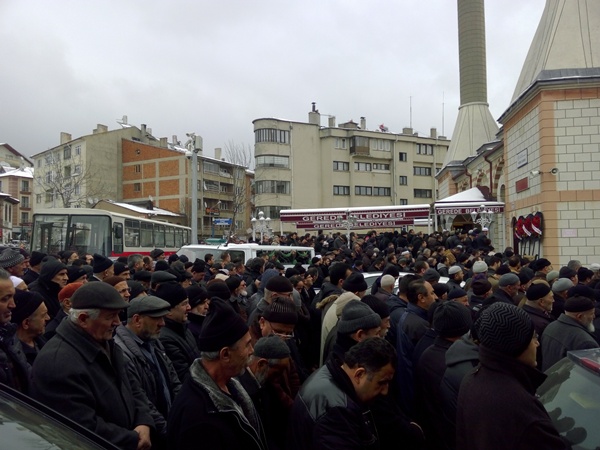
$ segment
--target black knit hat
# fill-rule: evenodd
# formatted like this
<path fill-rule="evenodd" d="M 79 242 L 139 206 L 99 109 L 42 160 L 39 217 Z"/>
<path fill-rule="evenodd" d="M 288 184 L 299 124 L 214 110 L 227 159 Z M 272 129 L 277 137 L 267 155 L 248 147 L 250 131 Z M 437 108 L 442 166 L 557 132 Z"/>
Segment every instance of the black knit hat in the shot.
<path fill-rule="evenodd" d="M 272 359 L 283 359 L 290 356 L 290 349 L 284 340 L 274 335 L 270 335 L 259 339 L 254 346 L 254 356 L 259 358 Z"/>
<path fill-rule="evenodd" d="M 276 297 L 270 305 L 267 305 L 262 315 L 265 320 L 275 323 L 290 324 L 296 324 L 298 321 L 298 315 L 295 304 L 290 300 L 280 297 Z"/>
<path fill-rule="evenodd" d="M 133 274 L 132 279 L 136 281 L 140 281 L 151 282 L 152 272 L 145 270 L 139 270 L 141 271 L 137 271 Z"/>
<path fill-rule="evenodd" d="M 170 254 L 167 260 L 169 264 L 171 264 L 176 261 L 179 261 L 179 256 L 176 254 Z"/>
<path fill-rule="evenodd" d="M 198 346 L 200 350 L 206 352 L 219 351 L 224 347 L 231 346 L 238 341 L 248 333 L 249 329 L 245 322 L 226 301 L 214 298 L 211 302 L 210 308 L 204 321 L 198 339 Z"/>
<path fill-rule="evenodd" d="M 233 293 L 241 284 L 241 279 L 237 276 L 231 276 L 225 280 L 225 284 L 226 284 L 230 292 Z"/>
<path fill-rule="evenodd" d="M 87 272 L 82 268 L 78 266 L 67 266 L 68 283 L 70 283 L 74 282 L 80 278 L 84 276 L 87 276 Z"/>
<path fill-rule="evenodd" d="M 595 295 L 594 291 L 591 287 L 584 285 L 578 284 L 568 289 L 567 297 L 574 297 L 578 296 L 585 297 L 590 299 L 594 299 Z"/>
<path fill-rule="evenodd" d="M 33 251 L 31 254 L 30 261 L 30 266 L 35 266 L 41 263 L 43 259 L 43 258 L 47 256 L 47 254 L 42 252 L 37 251 Z"/>
<path fill-rule="evenodd" d="M 530 263 L 529 266 L 532 270 L 536 271 L 540 271 L 546 267 L 551 265 L 551 263 L 548 259 L 544 258 L 540 258 Z"/>
<path fill-rule="evenodd" d="M 231 296 L 231 292 L 224 281 L 220 280 L 214 280 L 207 284 L 206 290 L 207 288 L 208 297 L 212 299 L 212 298 L 216 297 L 224 300 L 228 300 Z"/>
<path fill-rule="evenodd" d="M 154 270 L 157 271 L 165 271 L 169 270 L 170 266 L 168 262 L 164 260 L 157 260 L 154 266 Z"/>
<path fill-rule="evenodd" d="M 560 268 L 559 273 L 559 278 L 572 278 L 577 275 L 576 271 L 566 266 Z"/>
<path fill-rule="evenodd" d="M 15 307 L 12 311 L 11 322 L 19 325 L 33 314 L 44 301 L 42 295 L 36 292 L 20 290 L 16 290 L 14 297 Z"/>
<path fill-rule="evenodd" d="M 114 263 L 114 275 L 119 275 L 124 272 L 129 270 L 128 266 L 126 264 L 117 261 L 117 262 Z"/>
<path fill-rule="evenodd" d="M 549 285 L 545 283 L 534 283 L 527 289 L 526 294 L 527 300 L 536 301 L 541 299 L 551 292 L 551 289 Z"/>
<path fill-rule="evenodd" d="M 360 300 L 366 304 L 376 313 L 383 319 L 384 319 L 390 316 L 390 309 L 388 305 L 383 301 L 379 298 L 374 295 L 366 295 Z"/>
<path fill-rule="evenodd" d="M 94 273 L 99 273 L 103 272 L 108 269 L 113 265 L 113 263 L 110 259 L 105 257 L 105 256 L 95 253 L 93 256 L 93 263 Z"/>
<path fill-rule="evenodd" d="M 564 306 L 566 312 L 572 312 L 576 313 L 589 311 L 595 308 L 594 302 L 590 298 L 581 296 L 575 296 L 567 299 Z"/>
<path fill-rule="evenodd" d="M 381 326 L 381 317 L 377 314 L 366 304 L 357 300 L 350 300 L 343 309 L 341 317 L 338 323 L 337 331 L 341 334 L 352 334 L 361 329 L 366 330 L 375 328 Z"/>
<path fill-rule="evenodd" d="M 150 253 L 150 257 L 153 259 L 155 259 L 165 253 L 164 252 L 162 249 L 154 248 Z"/>
<path fill-rule="evenodd" d="M 481 279 L 473 282 L 471 286 L 474 295 L 478 296 L 482 296 L 488 292 L 492 289 L 492 286 L 490 282 L 486 279 Z"/>
<path fill-rule="evenodd" d="M 352 292 L 360 292 L 365 291 L 369 288 L 361 272 L 360 273 L 354 272 L 343 281 L 342 287 L 345 291 Z"/>
<path fill-rule="evenodd" d="M 457 287 L 455 287 L 449 291 L 447 298 L 449 300 L 453 300 L 467 296 L 467 292 L 461 288 Z"/>
<path fill-rule="evenodd" d="M 170 303 L 171 307 L 172 308 L 178 305 L 188 298 L 185 290 L 178 282 L 170 281 L 172 282 L 161 283 L 156 291 L 155 295 L 160 298 Z"/>
<path fill-rule="evenodd" d="M 196 258 L 192 266 L 192 272 L 204 272 L 206 267 L 206 265 L 205 261 L 198 258 Z"/>
<path fill-rule="evenodd" d="M 487 348 L 509 356 L 516 357 L 522 354 L 528 346 L 533 338 L 534 328 L 533 323 L 527 313 L 523 310 L 513 305 L 507 303 L 497 302 L 492 305 L 481 313 L 479 324 L 477 332 L 481 345 Z"/>
<path fill-rule="evenodd" d="M 137 281 L 133 280 L 126 280 L 128 286 L 130 290 L 130 298 L 131 300 L 136 298 L 137 297 L 141 294 L 146 292 L 146 289 L 143 284 Z"/>
<path fill-rule="evenodd" d="M 207 290 L 203 287 L 199 285 L 192 285 L 186 288 L 186 292 L 188 296 L 191 309 L 205 302 L 209 298 L 208 295 Z"/>
<path fill-rule="evenodd" d="M 282 293 L 289 292 L 293 292 L 293 286 L 289 279 L 282 276 L 273 276 L 269 278 L 264 288 L 272 292 Z"/>
<path fill-rule="evenodd" d="M 472 319 L 470 310 L 465 306 L 457 302 L 440 302 L 435 310 L 433 317 L 433 326 L 440 336 L 446 338 L 452 338 L 461 336 L 468 332 L 472 325 Z"/>

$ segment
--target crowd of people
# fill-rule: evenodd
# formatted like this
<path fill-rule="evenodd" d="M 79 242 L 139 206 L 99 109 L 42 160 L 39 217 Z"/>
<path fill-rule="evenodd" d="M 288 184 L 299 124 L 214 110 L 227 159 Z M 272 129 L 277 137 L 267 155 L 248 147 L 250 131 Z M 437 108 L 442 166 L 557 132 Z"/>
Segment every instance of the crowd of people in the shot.
<path fill-rule="evenodd" d="M 543 372 L 564 357 L 567 351 L 599 347 L 600 333 L 595 325 L 597 301 L 600 297 L 600 263 L 585 267 L 575 260 L 556 270 L 548 259 L 520 256 L 510 248 L 496 253 L 485 229 L 427 234 L 406 231 L 364 235 L 292 235 L 279 238 L 279 244 L 313 246 L 317 254 L 309 266 L 284 267 L 267 257 L 233 262 L 227 252 L 194 260 L 154 249 L 149 256 L 131 255 L 114 261 L 100 254 L 81 254 L 69 250 L 53 255 L 8 248 L 0 254 L 0 381 L 38 400 L 122 449 L 256 449 L 260 450 L 357 449 L 568 449 L 534 392 L 546 377 Z M 376 280 L 370 287 L 364 278 L 366 272 L 376 272 Z"/>

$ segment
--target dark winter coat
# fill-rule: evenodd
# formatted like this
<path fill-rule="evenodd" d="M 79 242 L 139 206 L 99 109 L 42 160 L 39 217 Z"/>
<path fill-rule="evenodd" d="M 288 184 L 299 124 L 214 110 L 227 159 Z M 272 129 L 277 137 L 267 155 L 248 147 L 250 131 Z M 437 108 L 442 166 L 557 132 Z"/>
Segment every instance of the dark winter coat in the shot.
<path fill-rule="evenodd" d="M 538 308 L 533 307 L 526 304 L 523 306 L 523 310 L 528 313 L 534 325 L 535 332 L 537 332 L 540 343 L 541 344 L 541 337 L 545 329 L 549 324 L 555 320 L 555 319 L 544 311 Z M 536 359 L 538 364 L 537 367 L 541 370 L 543 366 L 542 355 L 542 346 L 540 345 L 537 349 Z"/>
<path fill-rule="evenodd" d="M 390 310 L 390 328 L 387 333 L 386 338 L 392 345 L 396 346 L 397 333 L 397 329 L 400 319 L 406 310 L 408 303 L 396 295 L 392 294 L 387 298 L 386 303 Z"/>
<path fill-rule="evenodd" d="M 43 265 L 38 279 L 30 284 L 28 287 L 30 291 L 40 293 L 44 299 L 44 303 L 48 309 L 48 315 L 52 318 L 54 318 L 61 308 L 58 298 L 58 294 L 62 288 L 60 285 L 52 281 L 52 280 L 56 274 L 67 267 L 63 263 L 55 259 L 50 259 L 43 264 Z"/>
<path fill-rule="evenodd" d="M 0 382 L 26 394 L 29 394 L 29 380 L 31 369 L 24 353 L 20 342 L 16 336 L 17 325 L 12 323 L 8 323 L 0 326 Z"/>
<path fill-rule="evenodd" d="M 141 348 L 142 342 L 130 331 L 124 325 L 120 325 L 116 330 L 114 339 L 116 344 L 120 347 L 124 355 L 130 380 L 134 380 L 140 387 L 145 397 L 158 434 L 166 437 L 166 420 L 170 406 L 181 388 L 181 384 L 175 370 L 162 345 L 159 340 L 155 340 L 146 345 L 153 345 L 156 358 L 160 367 L 156 367 L 144 354 Z M 162 387 L 162 379 L 157 370 L 161 370 L 166 386 Z M 161 390 L 165 388 L 169 391 L 169 399 Z"/>
<path fill-rule="evenodd" d="M 141 424 L 153 427 L 154 422 L 138 386 L 131 383 L 127 375 L 124 357 L 121 350 L 112 340 L 107 342 L 110 355 L 86 332 L 68 319 L 60 324 L 54 337 L 42 348 L 35 361 L 32 372 L 32 396 L 38 400 L 123 449 L 137 449 L 138 435 L 133 429 Z"/>
<path fill-rule="evenodd" d="M 61 308 L 57 313 L 54 318 L 53 318 L 46 324 L 44 336 L 45 339 L 48 340 L 53 337 L 56 333 L 56 329 L 64 319 L 68 317 L 68 314 Z"/>
<path fill-rule="evenodd" d="M 172 407 L 168 422 L 168 436 L 169 448 L 176 450 L 195 450 L 200 448 L 204 450 L 267 450 L 266 441 L 260 420 L 249 396 L 237 380 L 231 379 L 227 384 L 232 396 L 225 394 L 208 374 L 198 358 L 190 369 L 190 375 L 183 384 L 182 388 Z"/>
<path fill-rule="evenodd" d="M 198 315 L 200 314 L 188 313 L 188 320 L 187 329 L 191 332 L 195 339 L 197 344 L 204 320 L 206 316 Z"/>
<path fill-rule="evenodd" d="M 305 383 L 294 402 L 290 423 L 288 439 L 288 450 L 334 449 L 355 450 L 377 449 L 378 444 L 378 438 L 369 409 L 359 401 L 351 381 L 341 367 L 341 362 L 336 358 L 332 358 Z"/>
<path fill-rule="evenodd" d="M 541 338 L 541 344 L 543 359 L 543 364 L 542 369 L 545 373 L 546 370 L 566 356 L 567 352 L 573 350 L 579 350 L 599 347 L 598 343 L 584 325 L 563 313 L 558 319 L 547 326 Z"/>
<path fill-rule="evenodd" d="M 165 325 L 160 332 L 160 340 L 177 373 L 178 377 L 182 383 L 188 376 L 189 368 L 196 358 L 200 357 L 200 353 L 196 343 L 196 340 L 192 334 L 187 328 L 187 324 L 177 322 L 165 317 Z"/>
<path fill-rule="evenodd" d="M 458 399 L 457 418 L 457 436 L 456 449 L 465 450 L 512 449 L 510 450 L 540 449 L 549 450 L 566 448 L 545 409 L 535 395 L 536 388 L 545 380 L 546 376 L 538 370 L 521 363 L 514 358 L 502 355 L 480 346 L 480 366 L 466 376 L 461 385 Z"/>

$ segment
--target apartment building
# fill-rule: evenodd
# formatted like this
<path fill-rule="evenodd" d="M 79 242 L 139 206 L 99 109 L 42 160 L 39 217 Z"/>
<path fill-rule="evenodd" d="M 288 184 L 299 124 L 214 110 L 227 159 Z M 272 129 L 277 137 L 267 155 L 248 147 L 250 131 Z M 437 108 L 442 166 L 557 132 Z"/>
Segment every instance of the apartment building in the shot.
<path fill-rule="evenodd" d="M 314 104 L 307 123 L 268 118 L 261 118 L 253 121 L 255 136 L 255 207 L 271 219 L 272 228 L 276 231 L 295 231 L 279 221 L 279 211 L 283 209 L 294 209 L 404 205 L 430 203 L 437 199 L 435 174 L 442 166 L 450 141 L 443 136 L 438 136 L 435 128 L 430 129 L 430 136 L 424 137 L 409 128 L 404 128 L 401 133 L 391 133 L 382 125 L 375 129 L 368 130 L 365 117 L 358 123 L 350 121 L 336 125 L 335 117 L 329 117 L 327 126 L 321 126 L 321 116 Z"/>

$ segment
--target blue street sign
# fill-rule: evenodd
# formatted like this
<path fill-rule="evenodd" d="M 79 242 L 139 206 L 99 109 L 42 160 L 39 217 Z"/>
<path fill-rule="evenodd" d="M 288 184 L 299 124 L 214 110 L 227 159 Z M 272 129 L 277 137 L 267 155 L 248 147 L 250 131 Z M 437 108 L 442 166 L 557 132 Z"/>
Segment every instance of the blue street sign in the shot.
<path fill-rule="evenodd" d="M 213 225 L 218 226 L 230 226 L 232 222 L 232 219 L 230 218 L 214 218 L 213 221 Z"/>

